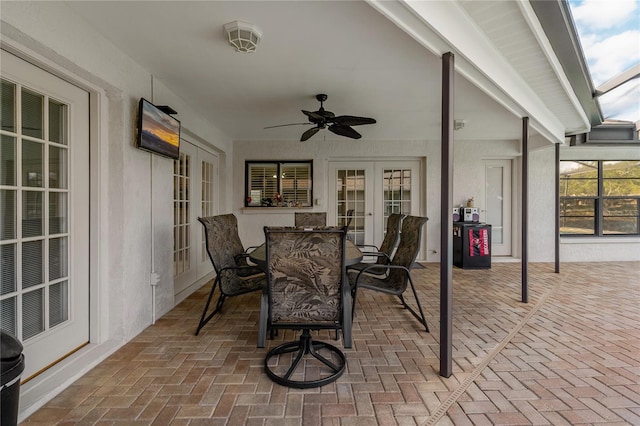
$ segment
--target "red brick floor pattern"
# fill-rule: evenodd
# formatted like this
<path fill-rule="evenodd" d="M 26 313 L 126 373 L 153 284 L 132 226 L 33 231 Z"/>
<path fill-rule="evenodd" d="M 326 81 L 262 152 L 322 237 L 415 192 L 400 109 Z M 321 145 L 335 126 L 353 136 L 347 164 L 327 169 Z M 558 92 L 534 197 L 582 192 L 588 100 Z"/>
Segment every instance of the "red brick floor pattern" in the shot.
<path fill-rule="evenodd" d="M 37 424 L 308 425 L 392 425 L 573 424 L 640 425 L 640 262 L 616 263 L 562 264 L 558 275 L 550 264 L 529 265 L 529 304 L 520 303 L 520 264 L 494 264 L 490 270 L 454 270 L 453 375 L 447 379 L 439 376 L 439 266 L 431 264 L 413 271 L 431 331 L 428 335 L 405 309 L 391 296 L 365 290 L 359 293 L 353 331 L 354 347 L 345 351 L 348 371 L 336 382 L 317 389 L 299 390 L 282 387 L 271 382 L 262 370 L 264 356 L 269 347 L 297 337 L 291 332 L 281 333 L 263 349 L 255 348 L 260 296 L 256 294 L 227 299 L 222 315 L 215 317 L 197 337 L 193 335 L 208 286 L 195 293 L 45 405 L 24 422 Z M 332 342 L 330 333 L 319 333 L 319 338 Z"/>

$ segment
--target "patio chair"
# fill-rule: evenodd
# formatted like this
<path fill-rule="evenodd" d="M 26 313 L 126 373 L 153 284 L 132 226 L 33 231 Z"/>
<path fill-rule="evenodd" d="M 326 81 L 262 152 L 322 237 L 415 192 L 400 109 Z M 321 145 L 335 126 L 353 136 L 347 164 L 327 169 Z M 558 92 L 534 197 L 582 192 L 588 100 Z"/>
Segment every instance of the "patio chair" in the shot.
<path fill-rule="evenodd" d="M 394 213 L 388 216 L 387 221 L 386 234 L 380 247 L 373 245 L 361 245 L 357 246 L 362 250 L 364 256 L 375 257 L 375 264 L 384 265 L 389 264 L 394 253 L 398 246 L 400 239 L 400 231 L 402 222 L 406 215 L 397 213 Z M 349 270 L 355 270 L 360 271 L 372 265 L 372 262 L 360 262 L 348 267 Z M 377 270 L 384 275 L 389 270 Z M 376 271 L 371 271 L 368 273 L 373 273 Z M 370 251 L 365 250 L 368 248 Z"/>
<path fill-rule="evenodd" d="M 202 217 L 197 218 L 204 225 L 207 252 L 215 270 L 216 276 L 207 299 L 202 315 L 195 334 L 197 336 L 202 328 L 209 322 L 214 315 L 220 311 L 226 298 L 262 290 L 266 283 L 266 276 L 263 270 L 256 266 L 251 265 L 246 261 L 249 255 L 243 247 L 238 234 L 237 219 L 234 214 L 225 214 L 216 216 Z M 216 286 L 221 290 L 214 311 L 207 315 Z"/>
<path fill-rule="evenodd" d="M 372 264 L 358 271 L 350 270 L 348 274 L 353 296 L 352 316 L 355 309 L 356 296 L 359 289 L 368 289 L 398 296 L 404 308 L 408 309 L 415 318 L 424 326 L 426 331 L 430 332 L 410 272 L 420 249 L 421 231 L 428 218 L 415 216 L 406 216 L 403 220 L 400 242 L 396 251 L 389 264 L 385 265 L 379 264 Z M 419 314 L 407 304 L 403 295 L 409 283 L 416 302 Z"/>
<path fill-rule="evenodd" d="M 294 220 L 296 227 L 309 226 L 315 227 L 320 226 L 326 226 L 326 212 L 295 212 Z"/>
<path fill-rule="evenodd" d="M 345 369 L 346 357 L 340 349 L 328 343 L 312 339 L 310 330 L 343 330 L 343 337 L 346 333 L 344 327 L 350 326 L 351 312 L 343 310 L 351 289 L 345 281 L 345 251 L 346 227 L 316 227 L 312 229 L 265 227 L 268 284 L 262 298 L 261 319 L 258 347 L 264 347 L 267 329 L 274 330 L 284 329 L 301 330 L 300 338 L 296 341 L 286 342 L 275 347 L 266 354 L 264 364 L 268 377 L 280 385 L 297 388 L 319 387 L 334 381 L 341 376 Z M 319 363 L 319 367 L 311 366 L 314 357 Z M 345 347 L 351 346 L 345 337 L 343 342 Z M 304 371 L 310 366 L 310 378 Z M 303 360 L 309 353 L 312 357 Z"/>

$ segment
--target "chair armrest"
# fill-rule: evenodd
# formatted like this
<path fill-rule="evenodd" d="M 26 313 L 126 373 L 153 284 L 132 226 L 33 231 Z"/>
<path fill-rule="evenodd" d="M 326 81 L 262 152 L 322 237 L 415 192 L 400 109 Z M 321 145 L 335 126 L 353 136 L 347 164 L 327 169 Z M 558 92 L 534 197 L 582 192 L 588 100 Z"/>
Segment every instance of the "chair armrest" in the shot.
<path fill-rule="evenodd" d="M 355 282 L 357 286 L 360 276 L 367 272 L 371 274 L 380 275 L 387 272 L 391 269 L 399 269 L 404 270 L 407 275 L 411 274 L 410 273 L 409 269 L 403 266 L 397 265 L 389 265 L 373 264 L 363 269 L 357 274 Z"/>
<path fill-rule="evenodd" d="M 222 275 L 224 272 L 229 271 L 237 271 L 236 274 L 240 277 L 245 278 L 251 276 L 262 274 L 264 274 L 264 272 L 263 271 L 259 271 L 257 267 L 255 266 L 248 265 L 246 266 L 231 266 L 223 268 L 220 270 L 218 275 Z M 256 271 L 255 273 L 247 275 L 243 275 L 242 276 L 241 271 Z"/>
<path fill-rule="evenodd" d="M 388 261 L 386 262 L 390 262 L 390 258 L 386 253 L 378 252 L 362 252 L 363 256 L 371 256 L 380 258 L 381 257 L 385 258 Z"/>
<path fill-rule="evenodd" d="M 380 248 L 374 245 L 368 245 L 364 244 L 362 245 L 357 245 L 358 248 L 363 248 L 370 247 L 374 248 L 376 252 L 380 252 Z"/>

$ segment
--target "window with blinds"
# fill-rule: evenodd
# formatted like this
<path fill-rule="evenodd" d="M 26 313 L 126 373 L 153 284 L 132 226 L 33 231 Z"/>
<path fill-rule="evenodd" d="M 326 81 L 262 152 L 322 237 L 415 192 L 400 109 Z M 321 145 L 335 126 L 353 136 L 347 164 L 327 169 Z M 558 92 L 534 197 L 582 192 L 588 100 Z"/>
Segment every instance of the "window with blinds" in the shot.
<path fill-rule="evenodd" d="M 269 162 L 247 161 L 245 165 L 245 178 L 246 184 L 245 207 L 308 207 L 312 205 L 312 159 L 307 161 L 285 162 Z"/>

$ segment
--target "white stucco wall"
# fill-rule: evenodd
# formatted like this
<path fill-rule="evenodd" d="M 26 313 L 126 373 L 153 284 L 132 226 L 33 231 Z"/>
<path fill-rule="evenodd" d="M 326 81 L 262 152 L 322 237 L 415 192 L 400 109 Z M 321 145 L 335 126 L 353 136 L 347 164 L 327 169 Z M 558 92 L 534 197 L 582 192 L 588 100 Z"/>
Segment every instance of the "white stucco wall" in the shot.
<path fill-rule="evenodd" d="M 282 212 L 264 213 L 263 208 L 257 212 L 244 208 L 244 164 L 246 160 L 295 160 L 314 159 L 314 198 L 321 199 L 321 204 L 313 207 L 315 211 L 328 211 L 327 173 L 329 161 L 345 160 L 364 161 L 416 158 L 426 159 L 426 175 L 422 179 L 426 184 L 421 203 L 421 214 L 428 216 L 424 256 L 423 260 L 434 262 L 439 261 L 440 254 L 440 141 L 354 141 L 340 140 L 324 141 L 320 139 L 304 142 L 250 141 L 236 142 L 234 148 L 233 211 L 238 217 L 241 238 L 245 246 L 258 244 L 264 240 L 262 228 L 265 225 L 293 225 L 294 208 L 291 212 Z M 472 195 L 477 199 L 476 206 L 484 210 L 484 178 L 485 168 L 483 160 L 507 159 L 517 159 L 519 154 L 520 141 L 454 141 L 454 205 L 459 205 Z M 283 152 L 275 159 L 274 152 Z"/>
<path fill-rule="evenodd" d="M 101 221 L 91 247 L 100 252 L 100 265 L 91 266 L 100 269 L 96 292 L 99 305 L 93 308 L 100 312 L 98 333 L 94 333 L 91 341 L 112 339 L 128 341 L 152 322 L 153 306 L 151 282 L 152 271 L 158 275 L 155 300 L 155 316 L 159 317 L 174 306 L 173 292 L 172 249 L 173 197 L 172 160 L 135 149 L 135 135 L 138 100 L 143 97 L 157 104 L 169 104 L 176 110 L 183 129 L 212 144 L 219 152 L 231 154 L 232 142 L 168 87 L 88 26 L 61 2 L 1 2 L 2 40 L 6 47 L 90 91 L 100 109 L 92 117 L 92 127 L 100 127 L 91 156 L 99 155 L 99 162 L 92 172 L 92 180 L 98 180 L 99 206 L 94 206 Z M 221 174 L 225 172 L 230 155 L 223 155 Z"/>

